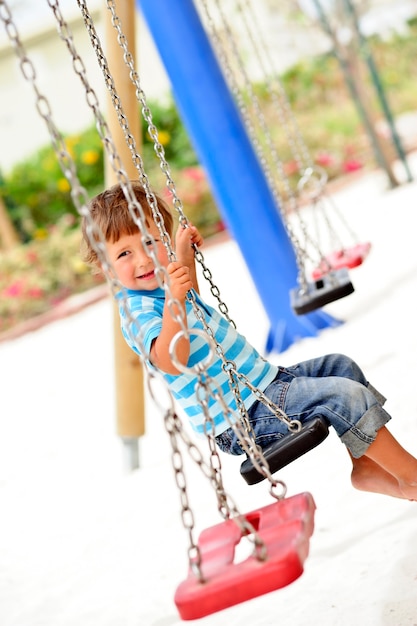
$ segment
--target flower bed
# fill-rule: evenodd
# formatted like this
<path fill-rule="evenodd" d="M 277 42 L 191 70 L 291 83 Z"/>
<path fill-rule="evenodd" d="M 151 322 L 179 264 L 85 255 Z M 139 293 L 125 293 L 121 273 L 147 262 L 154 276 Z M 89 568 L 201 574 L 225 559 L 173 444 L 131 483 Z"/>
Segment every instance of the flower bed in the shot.
<path fill-rule="evenodd" d="M 85 291 L 103 282 L 103 278 L 92 274 L 89 268 L 82 260 L 79 253 L 81 238 L 80 230 L 75 225 L 74 216 L 66 215 L 54 226 L 36 231 L 34 239 L 28 243 L 17 247 L 7 252 L 0 252 L 0 334 L 27 319 L 41 314 L 54 308 L 71 295 Z"/>

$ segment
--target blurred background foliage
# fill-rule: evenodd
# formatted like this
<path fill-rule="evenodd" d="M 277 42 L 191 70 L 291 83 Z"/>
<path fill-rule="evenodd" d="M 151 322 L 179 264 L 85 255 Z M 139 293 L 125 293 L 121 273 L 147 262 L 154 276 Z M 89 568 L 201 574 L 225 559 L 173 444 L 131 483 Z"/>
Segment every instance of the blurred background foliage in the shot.
<path fill-rule="evenodd" d="M 0 269 L 1 331 L 35 314 L 43 312 L 68 295 L 91 287 L 99 281 L 83 264 L 79 255 L 79 219 L 71 200 L 69 185 L 60 168 L 52 147 L 44 147 L 12 168 L 7 174 L 0 175 L 0 201 L 18 241 L 18 246 L 6 246 L 0 229 Z M 331 52 L 301 61 L 285 72 L 280 78 L 304 140 L 315 162 L 326 170 L 330 181 L 353 171 L 376 168 L 377 164 L 368 137 L 346 85 L 337 60 Z M 200 228 L 206 238 L 222 230 L 223 223 L 203 170 L 199 163 L 173 101 L 148 102 L 175 184 L 187 217 Z M 406 34 L 395 34 L 387 41 L 374 35 L 369 42 L 395 117 L 416 110 L 417 52 L 417 22 L 413 19 Z M 90 196 L 103 189 L 104 181 L 103 148 L 95 127 L 75 136 L 66 137 L 66 144 L 76 163 L 80 181 Z M 276 112 L 264 84 L 260 83 L 254 87 L 271 128 L 285 173 L 296 183 L 300 176 L 290 146 L 276 119 Z M 151 184 L 158 192 L 165 188 L 165 181 L 144 121 L 141 152 Z M 373 95 L 371 105 L 377 120 L 383 118 Z"/>

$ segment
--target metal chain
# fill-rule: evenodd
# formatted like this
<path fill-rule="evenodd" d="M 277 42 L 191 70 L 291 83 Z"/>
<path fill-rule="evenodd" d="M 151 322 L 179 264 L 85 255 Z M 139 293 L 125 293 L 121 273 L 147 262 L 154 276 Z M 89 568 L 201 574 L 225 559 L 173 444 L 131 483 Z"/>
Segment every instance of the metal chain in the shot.
<path fill-rule="evenodd" d="M 171 260 L 175 260 L 175 254 L 172 248 L 169 236 L 165 228 L 163 218 L 159 210 L 155 196 L 150 187 L 149 180 L 144 167 L 143 161 L 136 148 L 136 142 L 134 137 L 130 131 L 128 121 L 123 109 L 121 101 L 116 91 L 114 81 L 112 76 L 91 16 L 86 3 L 81 0 L 76 0 L 81 11 L 84 20 L 85 26 L 98 61 L 99 66 L 103 74 L 104 78 L 105 84 L 110 94 L 112 103 L 114 108 L 127 145 L 131 153 L 133 163 L 138 172 L 138 177 L 145 191 L 147 200 L 150 207 L 162 241 L 167 250 L 168 255 Z"/>
<path fill-rule="evenodd" d="M 150 237 L 146 230 L 146 220 L 141 206 L 137 201 L 131 188 L 129 179 L 123 169 L 109 130 L 100 110 L 97 97 L 88 81 L 84 65 L 75 48 L 71 32 L 60 11 L 58 1 L 46 0 L 53 11 L 58 24 L 58 29 L 72 56 L 74 69 L 80 78 L 86 92 L 86 99 L 95 116 L 99 133 L 119 182 L 123 189 L 133 216 L 144 237 Z M 229 372 L 231 388 L 236 398 L 236 402 L 242 417 L 245 429 L 254 440 L 244 404 L 241 398 L 237 382 L 238 377 L 247 384 L 256 395 L 258 399 L 268 406 L 279 418 L 286 422 L 290 429 L 294 429 L 298 426 L 289 420 L 285 414 L 268 400 L 261 391 L 255 388 L 246 377 L 236 371 L 236 365 L 228 363 L 220 345 L 216 343 L 216 353 L 221 356 L 225 367 Z M 112 99 L 117 105 L 118 116 L 123 120 L 124 126 L 128 132 L 128 125 L 105 58 L 91 17 L 85 4 L 78 0 L 91 39 L 101 66 L 105 70 L 106 82 L 111 87 Z M 174 318 L 180 323 L 183 333 L 187 335 L 188 331 L 184 318 L 176 312 L 182 310 L 177 301 L 171 295 L 165 269 L 161 267 L 151 246 L 150 255 L 159 273 L 160 284 L 168 292 L 168 305 Z M 208 335 L 215 342 L 214 333 L 205 321 L 204 315 L 191 292 L 189 296 L 200 320 L 203 324 Z M 149 195 L 154 197 L 149 187 L 148 179 L 144 170 L 143 162 L 139 155 L 132 153 L 138 169 Z M 138 345 L 143 355 L 147 354 L 142 341 L 139 336 Z M 260 451 L 259 461 L 261 466 L 268 466 Z M 135 320 L 131 318 L 130 312 L 126 310 L 130 323 L 130 329 Z M 134 144 L 129 139 L 131 133 L 128 133 L 127 141 L 134 149 Z M 274 488 L 280 482 L 271 477 Z M 135 323 L 135 338 L 139 330 Z M 155 211 L 159 211 L 155 200 Z M 117 282 L 117 289 L 121 285 Z M 161 215 L 162 225 L 163 229 L 163 220 Z"/>
<path fill-rule="evenodd" d="M 193 535 L 195 526 L 194 517 L 189 505 L 186 479 L 184 469 L 182 454 L 178 444 L 178 437 L 186 445 L 189 455 L 200 468 L 204 475 L 213 483 L 216 493 L 220 492 L 223 505 L 221 512 L 225 519 L 232 519 L 238 526 L 242 535 L 254 544 L 254 555 L 258 560 L 263 561 L 268 557 L 265 543 L 251 523 L 238 510 L 235 504 L 225 491 L 221 479 L 220 466 L 214 477 L 212 467 L 207 466 L 200 451 L 187 434 L 177 414 L 173 411 L 167 411 L 164 418 L 165 427 L 170 437 L 172 452 L 172 463 L 174 468 L 175 480 L 180 492 L 183 524 L 189 534 L 189 543 L 188 556 L 191 569 L 201 583 L 206 581 L 202 570 L 202 561 L 199 546 L 195 543 Z"/>
<path fill-rule="evenodd" d="M 97 129 L 110 163 L 127 201 L 129 211 L 142 236 L 143 247 L 155 265 L 155 273 L 159 286 L 167 292 L 167 301 L 172 316 L 187 335 L 187 329 L 184 312 L 178 301 L 172 296 L 169 277 L 167 271 L 158 261 L 156 246 L 154 239 L 147 230 L 145 214 L 133 191 L 130 181 L 121 162 L 107 124 L 101 112 L 97 97 L 88 80 L 84 63 L 76 49 L 71 31 L 61 12 L 58 0 L 47 0 L 57 22 L 58 31 L 62 39 L 66 44 L 72 59 L 73 69 L 80 79 L 85 91 L 87 103 L 90 107 L 95 117 Z M 137 160 L 140 179 L 146 192 L 148 202 L 151 207 L 157 204 L 154 196 L 150 189 L 148 181 L 141 158 L 137 154 Z M 87 21 L 92 42 L 96 41 L 97 37 L 90 15 L 88 15 Z M 102 66 L 108 67 L 104 56 L 100 57 Z M 124 117 L 120 104 L 120 116 Z M 134 319 L 129 317 L 130 327 Z M 133 137 L 129 144 L 134 146 Z M 126 311 L 125 299 L 122 300 Z M 111 75 L 107 80 L 112 81 Z"/>
<path fill-rule="evenodd" d="M 308 255 L 308 251 L 303 247 L 292 226 L 289 216 L 292 212 L 300 217 L 297 199 L 290 185 L 272 139 L 270 131 L 256 94 L 246 71 L 244 63 L 238 50 L 234 35 L 222 10 L 219 3 L 215 0 L 215 4 L 221 18 L 223 27 L 227 35 L 227 41 L 231 47 L 231 53 L 242 76 L 247 97 L 255 111 L 255 118 L 261 129 L 275 169 L 279 174 L 279 179 L 284 188 L 285 198 L 280 191 L 278 178 L 273 175 L 271 166 L 253 123 L 253 118 L 250 114 L 237 80 L 236 73 L 233 69 L 227 53 L 219 35 L 206 0 L 201 0 L 211 37 L 230 86 L 238 105 L 248 132 L 256 151 L 277 204 L 282 210 L 283 222 L 292 243 L 295 254 L 298 271 L 298 280 L 303 290 L 307 292 L 307 280 L 305 264 L 305 259 Z M 310 238 L 301 220 L 300 224 L 305 239 Z"/>
<path fill-rule="evenodd" d="M 134 149 L 134 140 L 131 139 L 127 120 L 123 113 L 122 105 L 116 90 L 114 81 L 110 73 L 108 65 L 106 60 L 90 14 L 85 3 L 80 0 L 78 2 L 94 49 L 100 65 L 105 77 L 106 84 L 111 94 L 112 101 L 115 106 L 119 121 L 125 134 L 126 141 Z M 114 13 L 114 3 L 110 3 L 113 9 L 113 22 L 117 26 L 119 42 L 123 42 L 124 52 L 124 58 L 129 61 L 130 74 L 134 77 L 137 91 L 140 87 L 138 78 L 134 70 L 132 57 L 127 48 L 127 42 L 121 30 L 121 26 L 120 21 Z M 199 318 L 204 320 L 204 315 L 191 291 L 187 296 Z M 142 178 L 149 182 L 143 170 L 143 161 L 134 151 L 132 155 L 136 166 L 139 170 Z M 165 229 L 162 216 L 158 221 L 160 228 L 164 233 L 165 238 L 170 251 L 170 239 L 168 234 Z M 186 323 L 184 318 L 182 326 L 182 334 L 189 337 L 188 329 L 186 329 Z M 172 304 L 173 300 L 167 302 L 173 318 L 175 318 Z M 210 270 L 205 266 L 203 255 L 200 253 L 206 273 Z M 160 213 L 156 203 L 152 213 Z M 209 335 L 214 341 L 214 334 L 210 328 Z M 220 301 L 223 307 L 227 315 L 227 308 L 225 304 Z M 157 136 L 156 127 L 153 134 Z M 163 147 L 161 146 L 161 155 L 163 152 Z M 167 171 L 169 168 L 165 160 Z M 145 97 L 142 90 L 143 98 Z M 175 188 L 173 181 L 172 184 Z"/>
<path fill-rule="evenodd" d="M 249 39 L 264 77 L 268 93 L 276 106 L 275 110 L 279 113 L 280 126 L 284 131 L 300 171 L 303 172 L 306 168 L 310 167 L 314 170 L 314 164 L 310 153 L 301 133 L 296 119 L 292 112 L 285 90 L 274 69 L 273 63 L 267 46 L 264 38 L 262 34 L 256 14 L 251 4 L 248 0 L 242 0 L 243 4 L 236 0 L 237 7 L 243 22 Z"/>
<path fill-rule="evenodd" d="M 238 104 L 249 133 L 254 144 L 270 185 L 282 210 L 285 226 L 295 251 L 297 266 L 299 271 L 298 280 L 302 292 L 307 292 L 308 288 L 306 260 L 314 265 L 318 262 L 330 272 L 331 267 L 319 244 L 319 237 L 313 238 L 302 218 L 297 196 L 291 188 L 273 141 L 271 133 L 262 110 L 258 96 L 254 90 L 227 19 L 217 0 L 216 3 L 236 65 L 239 67 L 244 83 L 244 89 L 255 111 L 255 116 L 265 138 L 267 146 L 276 170 L 279 174 L 289 202 L 288 207 L 280 192 L 276 177 L 274 177 L 263 147 L 255 131 L 250 114 L 243 99 L 242 93 L 222 42 L 218 34 L 206 0 L 201 0 L 210 29 L 210 33 Z M 278 100 L 276 90 L 273 93 L 281 125 L 285 130 L 292 151 L 298 160 L 299 169 L 304 172 L 299 182 L 304 182 L 302 189 L 307 190 L 306 179 L 314 180 L 314 193 L 310 196 L 314 209 L 320 208 L 328 231 L 334 243 L 339 239 L 326 214 L 324 204 L 325 198 L 324 189 L 327 178 L 327 174 L 312 163 L 311 157 L 301 135 L 281 84 L 282 102 Z M 304 241 L 303 245 L 291 223 L 291 215 L 295 215 Z M 255 48 L 255 52 L 259 55 L 255 40 L 246 17 L 245 22 L 251 42 Z M 354 234 L 335 207 L 339 219 L 353 238 Z M 292 126 L 296 141 L 288 130 Z M 245 17 L 242 7 L 238 5 L 240 12 Z M 268 88 L 272 90 L 272 83 Z M 313 215 L 317 215 L 317 209 Z"/>
<path fill-rule="evenodd" d="M 183 458 L 177 440 L 178 434 L 178 430 L 176 422 L 178 418 L 174 411 L 167 411 L 164 416 L 164 422 L 165 428 L 169 436 L 171 445 L 171 460 L 176 484 L 180 493 L 181 513 L 181 517 L 183 525 L 188 534 L 189 547 L 188 548 L 188 559 L 190 567 L 195 575 L 201 583 L 205 582 L 201 567 L 202 565 L 201 553 L 198 545 L 194 539 L 194 533 L 195 523 L 194 516 L 189 504 L 186 479 L 184 469 Z"/>
<path fill-rule="evenodd" d="M 72 200 L 77 211 L 81 217 L 85 218 L 87 227 L 86 231 L 90 244 L 94 250 L 113 294 L 126 291 L 117 278 L 116 274 L 107 256 L 105 241 L 102 233 L 93 220 L 88 207 L 88 196 L 86 190 L 81 184 L 77 175 L 76 165 L 66 145 L 63 137 L 53 120 L 51 107 L 45 95 L 40 92 L 37 82 L 36 70 L 20 38 L 19 33 L 8 5 L 4 0 L 0 0 L 0 18 L 4 24 L 7 35 L 19 61 L 20 69 L 24 78 L 31 86 L 35 95 L 35 106 L 38 113 L 45 123 L 50 137 L 51 143 L 62 171 L 70 185 Z M 147 352 L 143 344 L 142 334 L 138 333 L 138 344 L 146 358 Z M 126 315 L 131 315 L 126 310 Z M 118 159 L 114 158 L 114 164 Z"/>
<path fill-rule="evenodd" d="M 133 56 L 129 51 L 127 39 L 123 32 L 121 21 L 117 15 L 114 0 L 107 0 L 107 5 L 112 15 L 112 23 L 118 34 L 118 41 L 124 52 L 124 59 L 130 71 L 130 76 L 136 88 L 136 94 L 142 106 L 142 113 L 148 125 L 148 130 L 154 142 L 154 147 L 162 170 L 167 178 L 167 185 L 173 195 L 175 208 L 179 212 L 182 223 L 188 223 L 182 207 L 182 203 L 176 192 L 175 184 L 170 174 L 170 169 L 165 157 L 164 149 L 158 138 L 158 131 L 153 123 L 151 111 L 147 105 L 146 97 L 140 83 L 138 74 L 134 67 Z M 216 355 L 220 357 L 223 363 L 223 367 L 229 375 L 229 385 L 234 395 L 236 402 L 245 431 L 253 442 L 253 448 L 256 454 L 257 447 L 254 441 L 254 436 L 244 404 L 241 398 L 237 381 L 238 375 L 241 381 L 255 389 L 247 378 L 237 372 L 235 364 L 227 361 L 222 348 L 215 338 L 214 332 L 206 322 L 203 311 L 199 307 L 193 292 L 189 292 L 187 296 L 193 307 L 195 313 L 207 334 L 214 344 Z M 228 315 L 227 305 L 221 300 L 219 288 L 213 283 L 211 273 L 205 264 L 203 254 L 195 246 L 195 258 L 202 265 L 204 277 L 210 282 L 212 293 L 218 300 L 220 310 L 229 322 L 235 325 Z M 267 405 L 279 419 L 290 425 L 290 429 L 298 429 L 298 425 L 293 422 L 276 406 L 272 404 L 260 390 L 256 390 L 258 399 Z M 115 94 L 114 81 L 108 79 L 107 84 L 111 86 L 112 100 L 118 100 Z M 99 48 L 99 40 L 95 33 L 93 44 L 96 49 L 96 55 Z M 267 463 L 261 452 L 260 463 L 267 467 Z M 278 482 L 273 479 L 274 487 Z M 100 57 L 104 56 L 100 50 Z M 215 382 L 209 379 L 210 384 Z M 105 73 L 109 73 L 107 67 Z"/>
<path fill-rule="evenodd" d="M 338 209 L 335 203 L 330 201 L 325 192 L 328 177 L 326 172 L 315 165 L 309 149 L 304 139 L 281 80 L 274 68 L 273 62 L 264 38 L 255 12 L 249 0 L 236 1 L 237 7 L 242 19 L 249 39 L 263 74 L 267 91 L 272 101 L 276 105 L 274 110 L 278 113 L 279 122 L 286 135 L 291 151 L 295 158 L 298 168 L 301 173 L 300 182 L 305 178 L 315 178 L 315 185 L 310 197 L 316 215 L 319 208 L 328 232 L 333 242 L 342 242 L 331 222 L 326 211 L 326 199 L 331 205 L 334 212 L 350 237 L 355 241 L 357 237 Z M 300 191 L 306 191 L 306 185 L 298 187 Z"/>
<path fill-rule="evenodd" d="M 165 151 L 163 146 L 159 140 L 158 130 L 153 122 L 152 113 L 147 103 L 146 96 L 141 86 L 140 78 L 135 68 L 133 56 L 129 50 L 127 38 L 123 32 L 121 21 L 116 12 L 116 8 L 114 0 L 107 0 L 107 7 L 110 11 L 112 16 L 112 24 L 117 32 L 118 42 L 124 53 L 123 57 L 126 65 L 130 71 L 129 75 L 136 90 L 136 96 L 141 106 L 142 115 L 148 126 L 148 132 L 154 144 L 155 153 L 160 163 L 160 167 L 166 178 L 166 186 L 171 194 L 173 205 L 179 216 L 179 222 L 185 228 L 189 223 L 183 209 L 183 205 L 181 200 L 177 193 L 175 183 L 172 177 L 170 167 L 165 157 Z M 229 322 L 236 328 L 235 322 L 230 318 L 228 308 L 225 302 L 222 300 L 219 288 L 215 285 L 211 272 L 206 265 L 203 254 L 195 245 L 194 248 L 196 261 L 201 265 L 203 277 L 206 279 L 210 286 L 210 290 L 213 296 L 217 301 L 219 310 Z M 118 101 L 115 92 L 114 82 L 109 79 L 108 85 L 112 98 L 113 102 Z M 170 238 L 166 232 L 165 237 Z M 95 41 L 99 41 L 96 37 Z"/>
<path fill-rule="evenodd" d="M 88 226 L 87 231 L 90 242 L 97 255 L 114 294 L 124 288 L 117 279 L 106 255 L 105 241 L 101 232 L 97 227 L 91 216 L 88 206 L 88 200 L 86 190 L 81 186 L 77 175 L 75 163 L 67 149 L 63 138 L 53 121 L 51 108 L 47 99 L 38 89 L 34 65 L 28 57 L 20 38 L 9 8 L 4 0 L 0 0 L 0 18 L 3 22 L 10 41 L 20 61 L 20 68 L 25 79 L 31 84 L 36 96 L 36 109 L 47 125 L 53 147 L 63 172 L 71 186 L 71 195 L 75 206 L 80 215 L 85 218 Z M 182 461 L 177 448 L 173 445 L 173 464 L 176 469 L 176 480 L 182 494 L 182 516 L 184 525 L 188 530 L 190 538 L 189 561 L 197 570 L 200 579 L 202 579 L 201 566 L 201 558 L 199 550 L 193 539 L 194 518 L 188 504 L 184 475 L 182 471 Z M 235 521 L 240 525 L 243 534 L 253 537 L 257 558 L 266 559 L 266 546 L 249 522 L 240 514 L 235 505 L 231 506 L 223 489 L 223 497 L 224 508 L 229 515 L 233 512 Z M 175 417 L 173 411 L 167 411 L 166 415 L 167 429 L 170 433 L 170 420 L 175 424 L 176 430 L 183 438 L 193 452 L 197 449 L 191 441 L 185 437 L 184 429 L 176 424 Z M 113 152 L 112 164 L 117 164 L 120 174 L 120 182 L 125 184 L 127 178 L 118 161 L 117 154 Z M 136 338 L 143 356 L 147 354 L 139 331 Z M 56 14 L 62 17 L 57 3 L 49 4 Z M 62 32 L 67 32 L 66 38 L 70 38 L 68 26 L 62 22 Z M 216 478 L 217 491 L 221 491 L 222 483 Z M 95 92 L 87 90 L 87 100 Z M 213 473 L 210 469 L 206 474 L 213 480 Z M 203 468 L 204 464 L 201 454 L 198 459 Z M 171 403 L 173 397 L 167 389 Z M 93 101 L 94 108 L 97 103 L 94 96 Z M 77 62 L 82 64 L 81 59 L 77 56 Z M 105 140 L 110 141 L 107 134 Z M 130 315 L 129 311 L 125 312 Z"/>

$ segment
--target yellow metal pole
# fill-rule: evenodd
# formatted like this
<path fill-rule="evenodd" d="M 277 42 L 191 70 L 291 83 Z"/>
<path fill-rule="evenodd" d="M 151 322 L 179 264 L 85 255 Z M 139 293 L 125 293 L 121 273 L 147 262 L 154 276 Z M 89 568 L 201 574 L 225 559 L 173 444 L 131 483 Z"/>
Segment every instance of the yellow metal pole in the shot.
<path fill-rule="evenodd" d="M 127 345 L 121 333 L 117 308 L 114 304 L 114 349 L 117 421 L 117 431 L 124 445 L 125 463 L 130 470 L 139 467 L 139 438 L 145 431 L 144 390 L 142 365 L 139 360 Z M 123 59 L 123 51 L 117 40 L 117 33 L 112 25 L 110 11 L 105 9 L 105 22 L 106 58 L 118 92 L 126 116 L 129 121 L 130 131 L 140 150 L 141 134 L 140 114 L 134 87 L 129 77 L 129 71 Z M 107 120 L 117 151 L 120 156 L 124 168 L 130 178 L 137 178 L 137 172 L 109 96 L 107 110 Z M 114 3 L 133 57 L 135 57 L 135 48 L 136 16 L 134 0 L 118 0 Z M 117 182 L 116 176 L 108 163 L 105 174 L 106 186 L 110 186 Z"/>

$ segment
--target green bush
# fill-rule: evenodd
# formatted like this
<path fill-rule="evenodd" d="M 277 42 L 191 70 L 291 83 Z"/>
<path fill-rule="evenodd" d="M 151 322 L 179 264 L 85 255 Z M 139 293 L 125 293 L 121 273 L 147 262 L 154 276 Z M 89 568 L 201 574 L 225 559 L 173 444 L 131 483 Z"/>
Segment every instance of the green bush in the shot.
<path fill-rule="evenodd" d="M 71 200 L 69 183 L 62 172 L 52 147 L 48 146 L 41 149 L 14 167 L 9 175 L 4 178 L 0 190 L 12 221 L 24 241 L 31 239 L 39 228 L 46 228 L 54 224 L 64 215 L 68 214 L 77 215 L 76 210 Z M 90 129 L 79 135 L 67 137 L 65 141 L 67 149 L 75 161 L 79 178 L 82 185 L 92 193 L 103 187 L 103 154 L 100 141 L 97 133 L 94 129 Z"/>

